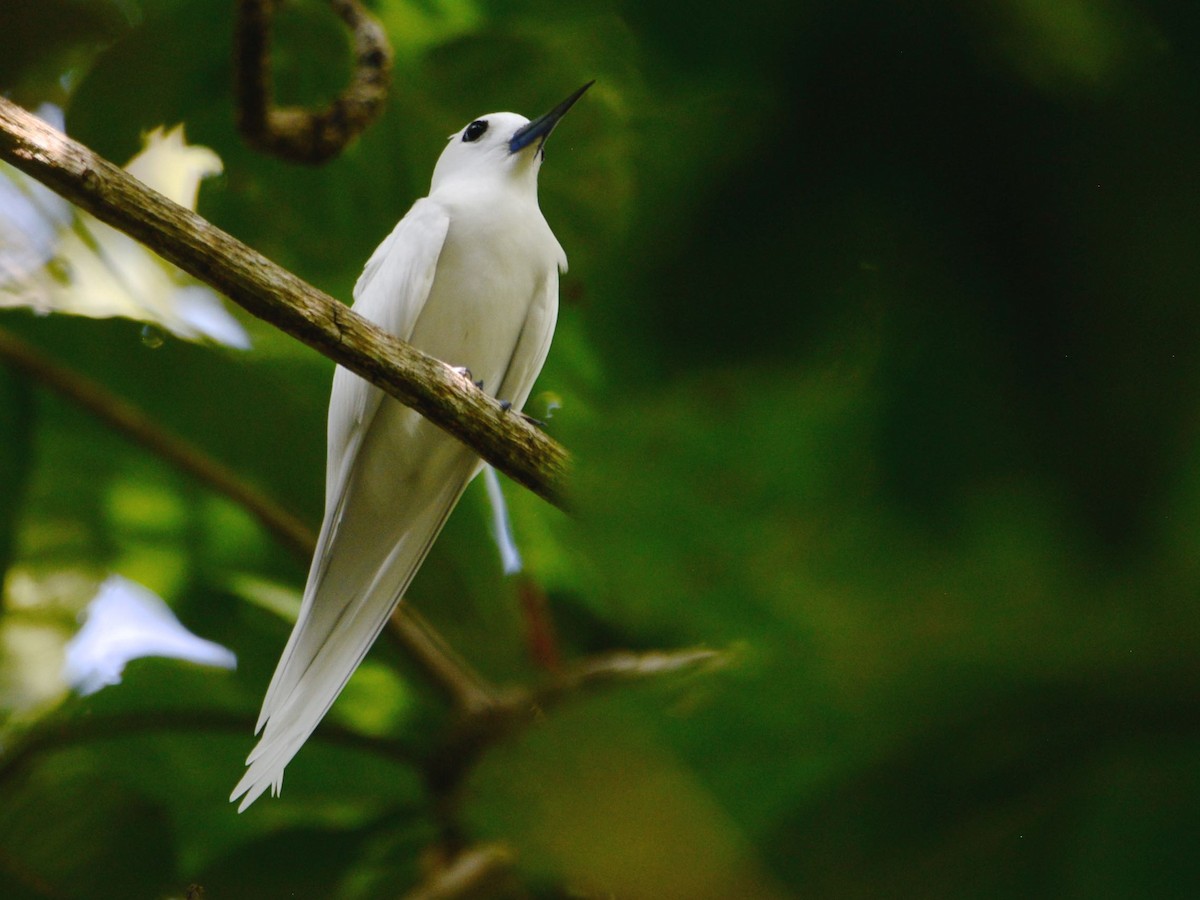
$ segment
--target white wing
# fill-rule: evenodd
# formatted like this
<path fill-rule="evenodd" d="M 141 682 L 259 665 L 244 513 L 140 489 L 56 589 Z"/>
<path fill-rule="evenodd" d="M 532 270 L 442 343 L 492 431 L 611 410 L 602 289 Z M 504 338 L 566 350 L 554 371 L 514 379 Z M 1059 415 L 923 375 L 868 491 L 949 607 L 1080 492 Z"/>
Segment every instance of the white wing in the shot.
<path fill-rule="evenodd" d="M 369 258 L 353 290 L 353 310 L 397 337 L 407 341 L 428 298 L 449 226 L 449 215 L 443 207 L 428 198 L 418 200 Z M 331 397 L 328 428 L 328 461 L 326 503 L 326 520 L 343 490 L 356 455 L 356 445 L 372 419 L 383 397 L 383 392 L 344 369 L 337 367 Z"/>
<path fill-rule="evenodd" d="M 375 639 L 470 477 L 445 480 L 445 469 L 412 449 L 429 444 L 429 423 L 395 403 L 382 404 L 383 392 L 339 366 L 335 372 L 329 415 L 326 510 L 300 613 L 265 698 L 256 731 L 266 731 L 247 761 L 249 767 L 230 799 L 246 794 L 238 810 L 243 810 L 270 786 L 278 793 L 284 768 L 322 718 Z M 355 311 L 401 338 L 408 339 L 429 296 L 449 225 L 449 216 L 439 204 L 426 198 L 417 202 L 370 258 L 355 288 Z M 398 500 L 406 503 L 408 515 L 394 506 Z M 372 490 L 382 484 L 390 486 L 387 491 Z"/>

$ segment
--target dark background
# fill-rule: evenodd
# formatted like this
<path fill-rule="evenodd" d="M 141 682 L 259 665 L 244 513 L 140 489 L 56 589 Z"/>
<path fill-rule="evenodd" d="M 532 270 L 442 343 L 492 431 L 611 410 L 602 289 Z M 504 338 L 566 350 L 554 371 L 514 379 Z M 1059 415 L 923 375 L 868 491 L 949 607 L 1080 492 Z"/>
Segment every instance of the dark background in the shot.
<path fill-rule="evenodd" d="M 61 103 L 70 133 L 118 163 L 136 153 L 143 130 L 177 122 L 223 157 L 226 173 L 201 189 L 200 212 L 303 277 L 345 300 L 368 254 L 426 186 L 445 135 L 486 110 L 540 113 L 590 77 L 598 82 L 553 137 L 541 181 L 542 206 L 571 261 L 557 341 L 529 408 L 563 401 L 548 427 L 576 456 L 574 518 L 506 485 L 528 572 L 546 589 L 570 659 L 600 649 L 708 646 L 731 650 L 727 670 L 613 691 L 567 706 L 486 757 L 463 801 L 472 836 L 507 841 L 534 896 L 697 897 L 1193 897 L 1200 888 L 1199 468 L 1200 6 L 1119 0 L 731 3 L 376 2 L 398 55 L 388 113 L 340 159 L 314 170 L 259 157 L 235 135 L 229 75 L 232 5 L 194 0 L 9 0 L 0 10 L 0 89 L 22 104 Z M 167 897 L 198 881 L 215 897 L 398 897 L 414 880 L 432 829 L 416 775 L 402 761 L 314 736 L 290 768 L 285 792 L 238 817 L 225 801 L 251 745 L 250 723 L 290 626 L 251 601 L 272 589 L 300 590 L 306 568 L 238 510 L 28 381 L 0 367 L 0 523 L 8 602 L 0 624 L 0 876 L 0 893 L 14 897 Z M 0 325 L 130 398 L 314 523 L 320 516 L 329 361 L 244 316 L 256 344 L 251 353 L 141 340 L 141 324 L 1 313 Z M 129 666 L 125 683 L 80 701 L 55 681 L 59 648 L 75 627 L 71 591 L 116 570 L 159 591 L 193 630 L 238 652 L 236 675 L 149 659 Z M 471 488 L 419 577 L 411 598 L 470 660 L 498 681 L 531 679 L 514 585 L 501 577 L 480 486 Z M 337 706 L 332 720 L 369 735 L 423 739 L 437 728 L 438 701 L 382 647 Z M 276 32 L 278 90 L 286 102 L 318 103 L 340 89 L 350 62 L 336 22 L 318 3 L 289 3 Z M 148 711 L 170 727 L 137 730 L 123 716 Z"/>

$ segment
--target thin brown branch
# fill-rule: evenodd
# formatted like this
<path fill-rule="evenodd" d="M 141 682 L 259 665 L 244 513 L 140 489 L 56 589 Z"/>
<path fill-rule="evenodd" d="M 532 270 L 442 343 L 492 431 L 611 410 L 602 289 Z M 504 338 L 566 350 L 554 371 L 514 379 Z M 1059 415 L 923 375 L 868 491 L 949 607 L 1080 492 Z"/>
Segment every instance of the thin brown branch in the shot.
<path fill-rule="evenodd" d="M 5 330 L 0 328 L 0 360 L 19 370 L 93 415 L 102 422 L 236 503 L 248 512 L 282 543 L 304 558 L 311 557 L 316 535 L 302 521 L 226 466 L 181 437 L 164 429 L 138 408 L 98 383 L 52 360 L 35 348 Z"/>
<path fill-rule="evenodd" d="M 531 690 L 517 690 L 499 701 L 517 712 L 523 709 L 536 709 L 537 713 L 523 716 L 531 720 L 567 697 L 584 691 L 595 690 L 626 682 L 638 682 L 669 675 L 697 672 L 709 672 L 725 667 L 731 660 L 731 651 L 706 648 L 690 648 L 681 650 L 636 652 L 622 651 L 591 657 L 565 670 L 561 676 Z"/>
<path fill-rule="evenodd" d="M 239 0 L 235 37 L 235 82 L 238 127 L 246 141 L 258 149 L 293 162 L 320 164 L 336 156 L 379 115 L 387 98 L 393 54 L 383 26 L 355 0 L 330 0 L 330 5 L 352 34 L 355 67 L 350 83 L 328 107 L 317 111 L 298 107 L 276 107 L 273 103 L 271 60 L 271 28 L 277 0 Z"/>
<path fill-rule="evenodd" d="M 714 670 L 727 665 L 731 658 L 730 652 L 705 648 L 690 648 L 681 650 L 636 652 L 621 651 L 595 656 L 565 668 L 556 676 L 539 685 L 511 688 L 498 695 L 491 704 L 466 716 L 461 720 L 456 735 L 435 761 L 434 783 L 456 784 L 484 749 L 517 730 L 541 719 L 551 709 L 568 699 L 616 684 L 644 681 L 670 675 Z"/>
<path fill-rule="evenodd" d="M 504 844 L 492 843 L 472 846 L 455 855 L 448 863 L 431 873 L 421 885 L 405 895 L 404 900 L 468 900 L 497 897 L 499 891 L 508 890 L 503 896 L 511 896 L 511 888 L 515 887 L 512 871 L 513 853 Z"/>
<path fill-rule="evenodd" d="M 312 558 L 317 536 L 302 521 L 201 449 L 153 421 L 144 412 L 95 381 L 52 360 L 27 343 L 0 328 L 0 361 L 11 365 L 97 417 L 103 423 L 242 507 L 304 561 Z M 458 710 L 469 712 L 492 704 L 492 692 L 486 681 L 461 659 L 411 605 L 404 602 L 393 613 L 389 633 L 410 661 Z"/>
<path fill-rule="evenodd" d="M 486 461 L 555 505 L 563 506 L 569 457 L 564 449 L 520 416 L 505 411 L 500 404 L 453 371 L 450 366 L 397 339 L 187 209 L 150 190 L 122 170 L 4 98 L 0 96 L 0 157 L 112 226 L 132 236 L 169 261 L 219 291 L 257 317 L 271 323 L 394 396 L 479 453 Z"/>
<path fill-rule="evenodd" d="M 517 594 L 521 607 L 527 651 L 532 661 L 543 671 L 555 674 L 561 672 L 562 662 L 558 639 L 545 591 L 535 579 L 523 572 L 517 579 Z"/>
<path fill-rule="evenodd" d="M 670 675 L 711 671 L 729 665 L 731 652 L 704 648 L 691 648 L 676 651 L 618 652 L 593 657 L 563 669 L 556 677 L 536 686 L 511 688 L 498 695 L 493 703 L 464 716 L 426 765 L 425 776 L 432 803 L 432 809 L 440 830 L 440 843 L 445 853 L 452 856 L 466 846 L 457 811 L 461 789 L 467 777 L 484 753 L 496 744 L 543 718 L 550 709 L 569 699 L 616 684 L 639 682 Z"/>
<path fill-rule="evenodd" d="M 400 646 L 409 660 L 415 664 L 431 684 L 440 690 L 460 714 L 470 715 L 489 708 L 495 703 L 495 690 L 464 660 L 417 610 L 411 602 L 406 601 L 399 604 L 392 614 L 389 623 L 389 634 Z"/>

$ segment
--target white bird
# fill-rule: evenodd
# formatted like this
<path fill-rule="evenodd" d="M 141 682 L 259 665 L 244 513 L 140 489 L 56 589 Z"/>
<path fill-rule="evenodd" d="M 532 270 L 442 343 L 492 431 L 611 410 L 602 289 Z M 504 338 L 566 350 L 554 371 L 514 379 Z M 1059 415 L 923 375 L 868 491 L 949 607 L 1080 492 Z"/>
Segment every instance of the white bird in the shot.
<path fill-rule="evenodd" d="M 545 140 L 565 113 L 591 85 L 590 81 L 544 116 L 532 121 L 511 112 L 481 116 L 451 136 L 436 165 L 428 197 L 418 200 L 369 259 L 354 289 L 354 311 L 436 358 L 467 369 L 494 396 L 520 411 L 546 358 L 557 316 L 559 273 L 567 270 L 566 256 L 538 208 L 537 181 Z M 335 370 L 329 411 L 325 513 L 298 618 L 266 694 L 256 729 L 262 737 L 247 759 L 248 769 L 231 795 L 242 811 L 270 787 L 278 795 L 285 769 L 333 703 L 398 604 L 462 492 L 483 464 L 475 453 L 413 411 L 340 366 Z"/>

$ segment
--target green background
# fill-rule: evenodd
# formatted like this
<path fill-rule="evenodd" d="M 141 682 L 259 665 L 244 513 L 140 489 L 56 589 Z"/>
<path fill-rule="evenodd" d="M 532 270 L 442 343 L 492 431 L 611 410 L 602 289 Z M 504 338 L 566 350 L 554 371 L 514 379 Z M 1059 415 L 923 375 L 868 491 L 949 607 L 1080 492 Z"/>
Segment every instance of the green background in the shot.
<path fill-rule="evenodd" d="M 0 8 L 0 90 L 30 108 L 47 99 L 65 105 L 68 132 L 112 160 L 125 162 L 151 127 L 185 121 L 189 139 L 219 152 L 226 172 L 201 188 L 200 213 L 334 296 L 346 299 L 365 259 L 426 185 L 445 135 L 488 110 L 539 114 L 589 78 L 598 81 L 549 142 L 541 205 L 570 259 L 557 338 L 529 410 L 562 400 L 548 428 L 575 456 L 572 518 L 507 483 L 517 536 L 533 578 L 546 590 L 569 660 L 595 651 L 707 646 L 730 651 L 726 669 L 607 691 L 566 705 L 484 757 L 461 809 L 471 838 L 506 841 L 532 897 L 1194 897 L 1200 892 L 1200 354 L 1200 9 L 1194 3 L 1119 0 L 727 3 L 377 0 L 398 57 L 387 112 L 342 158 L 316 169 L 260 157 L 235 135 L 230 83 L 233 3 L 202 0 L 7 0 Z M 7 585 L 0 625 L 0 895 L 16 898 L 167 898 L 198 882 L 215 898 L 397 898 L 418 879 L 433 828 L 418 774 L 395 746 L 428 746 L 445 722 L 441 704 L 391 647 L 381 644 L 333 712 L 331 723 L 380 740 L 364 748 L 320 729 L 289 768 L 285 792 L 238 817 L 226 799 L 251 745 L 251 723 L 289 627 L 261 597 L 301 588 L 307 567 L 233 506 L 21 376 L 0 367 L 0 559 Z M 250 353 L 143 339 L 141 324 L 1 313 L 0 325 L 126 397 L 316 525 L 320 518 L 329 361 L 240 313 L 256 344 Z M 470 489 L 414 585 L 411 599 L 469 660 L 500 683 L 537 680 L 524 646 L 516 586 L 501 575 L 480 483 Z M 236 674 L 154 659 L 131 664 L 122 685 L 79 700 L 55 681 L 61 644 L 73 631 L 83 588 L 115 570 L 160 592 L 191 629 L 238 652 Z M 316 2 L 292 3 L 276 31 L 277 90 L 284 102 L 321 103 L 344 84 L 350 59 L 336 20 Z"/>

